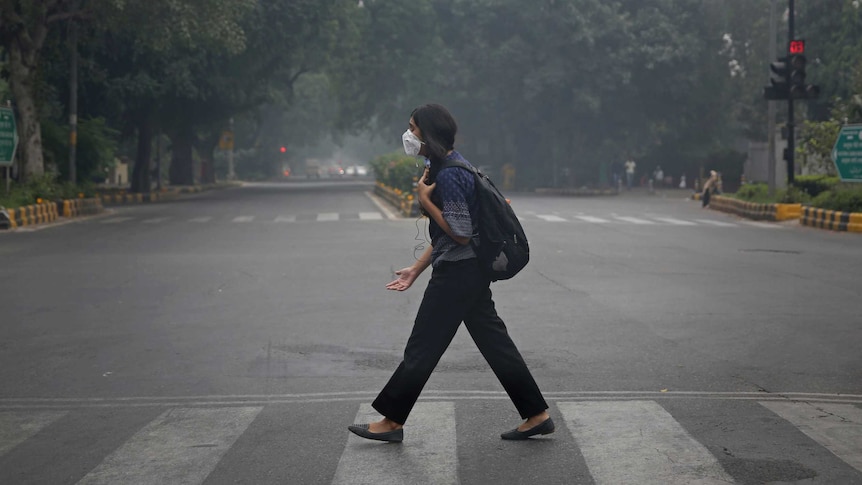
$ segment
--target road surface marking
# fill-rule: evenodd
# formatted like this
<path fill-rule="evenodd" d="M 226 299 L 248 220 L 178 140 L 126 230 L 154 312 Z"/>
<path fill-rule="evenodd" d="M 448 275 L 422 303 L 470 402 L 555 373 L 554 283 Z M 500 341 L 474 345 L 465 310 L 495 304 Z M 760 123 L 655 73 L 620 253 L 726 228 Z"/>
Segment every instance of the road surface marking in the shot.
<path fill-rule="evenodd" d="M 611 221 L 597 217 L 589 216 L 574 216 L 577 218 L 587 222 L 596 223 L 608 223 Z"/>
<path fill-rule="evenodd" d="M 100 222 L 103 224 L 116 224 L 128 221 L 129 221 L 135 218 L 132 217 L 116 217 L 112 218 L 106 219 Z"/>
<path fill-rule="evenodd" d="M 555 215 L 547 215 L 537 214 L 536 217 L 537 217 L 544 220 L 548 222 L 566 222 L 566 219 L 563 218 Z"/>
<path fill-rule="evenodd" d="M 656 220 L 674 225 L 687 226 L 691 226 L 698 225 L 694 222 L 693 222 L 666 217 L 652 217 Z"/>
<path fill-rule="evenodd" d="M 251 222 L 256 218 L 253 216 L 238 216 L 240 217 L 235 217 L 232 221 L 232 222 L 237 223 L 247 223 Z"/>
<path fill-rule="evenodd" d="M 262 409 L 261 407 L 236 407 L 232 408 L 176 408 L 167 411 L 151 422 L 115 451 L 80 481 L 79 485 L 127 483 L 158 485 L 172 483 L 202 483 L 215 467 L 224 454 L 247 428 Z"/>
<path fill-rule="evenodd" d="M 862 409 L 850 404 L 815 404 L 803 402 L 760 402 L 760 404 L 791 423 L 808 436 L 829 450 L 843 461 L 862 472 Z"/>
<path fill-rule="evenodd" d="M 740 223 L 756 227 L 771 229 L 776 229 L 783 228 L 783 226 L 771 223 L 760 222 L 754 221 L 740 221 Z"/>
<path fill-rule="evenodd" d="M 336 485 L 371 484 L 375 485 L 428 484 L 458 484 L 455 415 L 454 402 L 420 402 L 415 405 L 404 429 L 405 442 L 401 444 L 378 442 L 364 439 L 345 431 L 349 434 L 347 444 L 341 457 L 332 483 Z M 366 423 L 379 420 L 381 416 L 368 404 L 362 403 L 356 418 L 356 423 Z"/>
<path fill-rule="evenodd" d="M 189 222 L 198 223 L 205 223 L 210 221 L 214 218 L 209 216 L 207 217 L 200 217 L 194 218 L 189 220 Z"/>
<path fill-rule="evenodd" d="M 733 483 L 733 479 L 725 472 L 715 457 L 701 444 L 690 436 L 672 416 L 654 401 L 611 401 L 607 402 L 561 402 L 557 404 L 568 428 L 576 440 L 595 483 L 599 485 L 608 484 L 722 484 Z"/>
<path fill-rule="evenodd" d="M 337 213 L 321 213 L 317 215 L 317 221 L 335 221 L 339 220 L 339 214 Z"/>
<path fill-rule="evenodd" d="M 737 225 L 733 223 L 712 220 L 702 219 L 696 219 L 696 221 L 702 223 L 716 226 L 721 227 L 737 227 Z"/>
<path fill-rule="evenodd" d="M 618 220 L 635 224 L 642 225 L 651 225 L 655 224 L 655 222 L 643 219 L 633 217 L 617 216 L 613 216 Z"/>
<path fill-rule="evenodd" d="M 382 220 L 383 218 L 382 214 L 378 212 L 360 212 L 359 215 L 359 219 L 362 220 Z"/>
<path fill-rule="evenodd" d="M 296 222 L 296 215 L 292 215 L 290 216 L 278 216 L 274 221 L 275 223 L 292 222 Z"/>
<path fill-rule="evenodd" d="M 161 217 L 157 218 L 154 218 L 143 220 L 142 223 L 149 224 L 157 224 L 165 221 L 171 218 L 169 217 Z"/>
<path fill-rule="evenodd" d="M 66 411 L 42 411 L 32 412 L 7 411 L 5 412 L 0 412 L 0 457 L 22 442 L 28 439 L 44 428 L 65 415 Z"/>

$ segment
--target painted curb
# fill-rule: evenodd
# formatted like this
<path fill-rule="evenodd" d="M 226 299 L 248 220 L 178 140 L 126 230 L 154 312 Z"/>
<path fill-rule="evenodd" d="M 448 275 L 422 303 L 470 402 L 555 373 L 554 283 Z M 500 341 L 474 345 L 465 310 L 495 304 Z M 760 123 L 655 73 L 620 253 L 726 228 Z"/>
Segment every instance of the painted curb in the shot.
<path fill-rule="evenodd" d="M 375 186 L 374 193 L 382 198 L 397 209 L 403 217 L 414 217 L 420 214 L 418 201 L 414 193 L 405 194 L 397 190 L 378 182 Z"/>
<path fill-rule="evenodd" d="M 801 218 L 802 208 L 802 204 L 781 204 L 777 203 L 773 204 L 747 202 L 728 197 L 718 196 L 712 196 L 710 199 L 709 208 L 715 210 L 732 213 L 749 219 L 775 221 L 781 221 L 797 219 Z"/>
<path fill-rule="evenodd" d="M 843 212 L 811 207 L 804 207 L 800 220 L 800 224 L 811 227 L 836 231 L 842 231 L 862 233 L 862 213 L 854 212 Z"/>

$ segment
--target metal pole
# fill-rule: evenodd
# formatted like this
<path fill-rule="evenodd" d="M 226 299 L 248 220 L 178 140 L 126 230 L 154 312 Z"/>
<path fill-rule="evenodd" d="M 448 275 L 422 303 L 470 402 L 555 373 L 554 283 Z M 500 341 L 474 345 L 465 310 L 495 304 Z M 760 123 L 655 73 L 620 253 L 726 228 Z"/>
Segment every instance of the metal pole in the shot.
<path fill-rule="evenodd" d="M 795 169 L 794 165 L 795 147 L 794 101 L 791 95 L 788 98 L 788 122 L 787 171 L 788 178 L 787 179 L 788 187 L 794 185 L 794 179 Z M 795 36 L 795 18 L 795 9 L 794 0 L 789 0 L 788 33 L 788 47 Z"/>
<path fill-rule="evenodd" d="M 228 163 L 229 167 L 228 180 L 232 181 L 236 179 L 234 168 L 234 151 L 233 142 L 228 151 Z M 234 119 L 232 116 L 229 120 L 229 131 L 233 140 L 234 123 Z"/>
<path fill-rule="evenodd" d="M 768 103 L 768 191 L 770 196 L 774 195 L 776 187 L 776 161 L 775 150 L 776 102 L 771 99 Z M 769 52 L 768 59 L 772 60 L 775 57 L 777 49 L 777 29 L 776 20 L 777 0 L 771 0 L 770 9 L 770 23 Z"/>
<path fill-rule="evenodd" d="M 70 126 L 69 143 L 69 179 L 72 184 L 76 184 L 76 157 L 78 126 L 77 120 L 78 104 L 77 96 L 78 86 L 78 27 L 76 19 L 71 19 L 69 25 L 70 70 L 69 85 L 70 89 L 69 112 L 69 122 Z"/>
<path fill-rule="evenodd" d="M 156 156 L 156 185 L 157 191 L 161 192 L 162 187 L 161 172 L 162 168 L 161 163 L 161 140 L 162 136 L 161 129 L 160 127 L 157 133 L 156 146 L 157 151 Z"/>

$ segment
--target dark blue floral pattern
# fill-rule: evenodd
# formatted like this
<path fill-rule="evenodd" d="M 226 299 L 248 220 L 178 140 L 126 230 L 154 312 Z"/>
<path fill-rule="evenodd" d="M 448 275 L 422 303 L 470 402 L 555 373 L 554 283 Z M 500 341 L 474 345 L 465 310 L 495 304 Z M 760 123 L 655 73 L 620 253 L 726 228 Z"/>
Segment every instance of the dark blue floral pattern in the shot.
<path fill-rule="evenodd" d="M 441 170 L 436 176 L 436 185 L 432 199 L 442 211 L 443 217 L 456 236 L 473 237 L 477 226 L 476 215 L 478 211 L 477 199 L 475 193 L 474 176 L 471 172 L 459 167 L 449 167 Z M 435 267 L 442 261 L 457 261 L 476 257 L 471 245 L 461 245 L 444 232 L 432 218 L 429 225 L 432 244 L 432 263 Z M 457 160 L 470 165 L 458 152 L 454 151 L 446 158 Z"/>

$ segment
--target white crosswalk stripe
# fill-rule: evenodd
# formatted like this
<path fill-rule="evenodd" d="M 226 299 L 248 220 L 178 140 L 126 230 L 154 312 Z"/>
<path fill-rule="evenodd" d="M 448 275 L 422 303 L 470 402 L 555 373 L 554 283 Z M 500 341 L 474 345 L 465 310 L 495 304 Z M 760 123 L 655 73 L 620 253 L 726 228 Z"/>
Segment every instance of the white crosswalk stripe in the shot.
<path fill-rule="evenodd" d="M 716 226 L 721 227 L 737 227 L 737 225 L 733 223 L 719 221 L 706 219 L 695 219 L 695 221 L 704 224 Z"/>
<path fill-rule="evenodd" d="M 352 434 L 348 438 L 347 445 L 339 461 L 333 484 L 340 485 L 368 484 L 373 485 L 424 483 L 444 485 L 449 484 L 458 484 L 455 415 L 454 403 L 449 402 L 416 403 L 411 413 L 409 425 L 405 430 L 405 439 L 409 439 L 410 445 L 401 447 L 369 446 L 369 441 Z M 356 423 L 366 423 L 381 419 L 369 404 L 362 404 L 356 418 Z"/>
<path fill-rule="evenodd" d="M 296 217 L 295 215 L 291 215 L 289 216 L 280 216 L 276 217 L 274 221 L 275 223 L 292 222 L 296 222 Z"/>
<path fill-rule="evenodd" d="M 653 221 L 632 217 L 626 216 L 614 216 L 615 219 L 626 222 L 639 225 L 652 225 L 657 224 Z"/>
<path fill-rule="evenodd" d="M 337 213 L 321 213 L 317 215 L 317 221 L 335 221 L 339 220 L 339 214 Z"/>
<path fill-rule="evenodd" d="M 563 218 L 555 215 L 544 215 L 538 214 L 537 217 L 548 222 L 566 222 L 566 219 Z"/>
<path fill-rule="evenodd" d="M 4 411 L 0 413 L 0 457 L 19 444 L 34 435 L 42 429 L 66 414 L 66 411 L 35 411 L 31 412 L 23 411 Z"/>
<path fill-rule="evenodd" d="M 793 424 L 804 433 L 829 450 L 844 461 L 858 470 L 862 472 L 862 409 L 850 404 L 792 402 L 763 402 L 759 403 Z"/>
<path fill-rule="evenodd" d="M 254 216 L 239 216 L 232 219 L 232 222 L 237 223 L 246 223 L 253 222 L 255 218 Z"/>
<path fill-rule="evenodd" d="M 596 484 L 654 484 L 658 485 L 679 484 L 722 484 L 733 483 L 732 479 L 704 446 L 692 438 L 678 422 L 658 404 L 653 401 L 620 401 L 616 402 L 565 402 L 557 404 L 578 444 Z"/>
<path fill-rule="evenodd" d="M 359 219 L 362 220 L 382 220 L 383 218 L 382 214 L 378 212 L 360 212 L 359 215 Z"/>
<path fill-rule="evenodd" d="M 722 484 L 750 481 L 736 468 L 724 468 L 715 451 L 733 443 L 715 443 L 715 436 L 691 428 L 691 417 L 679 419 L 656 400 L 573 400 L 553 401 L 549 413 L 562 418 L 555 434 L 543 437 L 562 461 L 557 464 L 560 471 L 580 466 L 582 475 L 597 484 Z M 140 421 L 124 438 L 94 457 L 89 466 L 66 479 L 85 485 L 124 483 L 143 484 L 225 482 L 218 475 L 226 463 L 241 463 L 247 447 L 273 446 L 272 436 L 259 434 L 274 420 L 291 420 L 288 410 L 284 416 L 261 412 L 267 404 L 236 403 L 232 406 L 192 403 L 153 413 L 151 422 Z M 310 438 L 333 448 L 329 468 L 303 475 L 307 481 L 316 476 L 314 483 L 353 484 L 455 484 L 465 481 L 481 483 L 482 469 L 476 469 L 476 462 L 500 467 L 501 462 L 490 456 L 469 456 L 477 452 L 463 443 L 476 444 L 475 437 L 462 435 L 478 429 L 468 421 L 462 430 L 456 421 L 456 410 L 462 401 L 457 399 L 418 401 L 404 430 L 404 443 L 394 444 L 365 440 L 348 432 L 319 434 Z M 805 456 L 815 454 L 848 464 L 835 483 L 862 483 L 862 411 L 855 402 L 765 401 L 758 397 L 762 414 L 750 418 L 768 434 L 778 426 L 801 431 L 823 449 L 804 449 Z M 72 432 L 68 425 L 79 420 L 75 410 L 12 409 L 0 411 L 0 458 L 4 458 L 0 481 L 6 483 L 16 471 L 12 469 L 26 453 L 41 453 L 46 457 L 56 456 L 65 445 L 50 434 Z M 368 423 L 381 418 L 368 403 L 357 403 L 358 411 L 353 422 Z M 767 453 L 777 445 L 771 437 L 760 444 L 744 442 L 755 453 Z M 295 444 L 307 438 L 288 434 L 273 439 Z M 513 482 L 535 481 L 536 476 L 512 476 Z M 496 428 L 481 440 L 499 440 Z M 458 465 L 467 456 L 472 466 Z M 248 467 L 265 467 L 267 463 L 255 462 Z M 762 417 L 775 414 L 774 423 Z M 285 483 L 278 477 L 270 477 L 274 483 Z M 249 437 L 264 436 L 264 443 Z M 775 460 L 787 459 L 776 452 Z M 752 414 L 749 406 L 741 414 Z"/>
<path fill-rule="evenodd" d="M 210 409 L 190 408 L 178 408 L 167 411 L 136 434 L 77 483 L 83 485 L 127 483 L 160 485 L 170 483 L 201 483 L 210 473 L 224 454 L 260 412 L 260 406 Z"/>
<path fill-rule="evenodd" d="M 598 217 L 581 215 L 577 215 L 576 218 L 584 221 L 587 222 L 603 224 L 606 223 L 610 223 L 610 221 L 606 219 L 603 219 Z"/>
<path fill-rule="evenodd" d="M 653 219 L 670 224 L 674 225 L 687 226 L 693 226 L 698 224 L 688 221 L 667 217 L 653 217 Z"/>
<path fill-rule="evenodd" d="M 170 217 L 159 217 L 157 218 L 152 218 L 143 220 L 142 223 L 147 224 L 157 224 L 166 221 L 170 219 Z"/>

